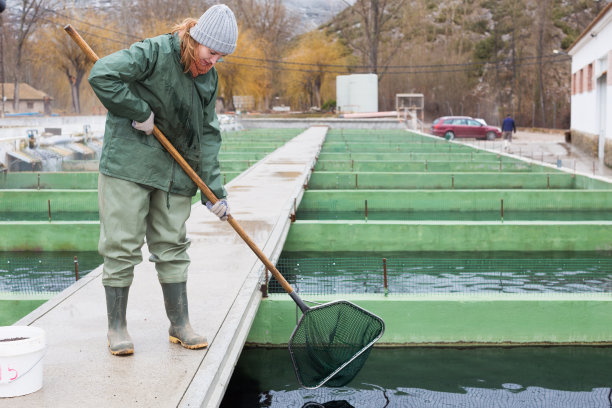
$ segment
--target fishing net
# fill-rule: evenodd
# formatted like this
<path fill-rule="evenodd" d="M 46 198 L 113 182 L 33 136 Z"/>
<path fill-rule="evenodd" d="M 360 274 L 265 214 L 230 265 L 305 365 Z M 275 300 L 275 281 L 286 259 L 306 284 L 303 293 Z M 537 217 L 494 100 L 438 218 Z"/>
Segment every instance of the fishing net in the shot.
<path fill-rule="evenodd" d="M 336 301 L 308 309 L 302 316 L 289 341 L 289 349 L 298 381 L 304 388 L 317 388 L 324 384 L 331 387 L 342 387 L 351 381 L 363 366 L 373 345 L 382 335 L 384 331 L 384 321 L 377 316 L 347 301 Z"/>

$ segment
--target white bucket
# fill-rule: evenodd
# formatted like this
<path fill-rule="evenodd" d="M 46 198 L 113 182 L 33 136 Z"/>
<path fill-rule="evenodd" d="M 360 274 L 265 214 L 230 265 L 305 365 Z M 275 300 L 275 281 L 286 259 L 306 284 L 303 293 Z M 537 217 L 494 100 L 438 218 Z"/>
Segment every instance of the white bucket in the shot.
<path fill-rule="evenodd" d="M 37 391 L 42 387 L 43 377 L 43 360 L 46 350 L 45 334 L 42 329 L 30 326 L 1 326 L 0 331 L 0 397 L 12 397 L 24 395 Z"/>

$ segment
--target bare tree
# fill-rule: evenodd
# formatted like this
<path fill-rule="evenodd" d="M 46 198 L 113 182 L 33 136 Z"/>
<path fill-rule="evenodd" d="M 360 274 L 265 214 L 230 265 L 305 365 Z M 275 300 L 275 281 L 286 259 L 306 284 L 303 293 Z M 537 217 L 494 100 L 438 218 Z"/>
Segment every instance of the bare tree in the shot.
<path fill-rule="evenodd" d="M 297 16 L 290 14 L 283 4 L 282 0 L 230 0 L 228 2 L 242 26 L 240 30 L 250 30 L 255 36 L 260 38 L 262 44 L 266 44 L 263 49 L 265 64 L 268 66 L 266 82 L 273 85 L 264 97 L 263 106 L 264 109 L 269 109 L 273 94 L 275 93 L 274 87 L 279 88 L 279 82 L 271 75 L 279 69 L 276 60 L 278 56 L 282 54 L 291 37 L 295 34 L 293 30 L 298 24 Z"/>
<path fill-rule="evenodd" d="M 400 30 L 394 30 L 398 25 L 394 19 L 398 20 L 406 0 L 359 0 L 352 6 L 345 0 L 344 2 L 349 6 L 350 13 L 356 13 L 359 19 L 359 23 L 344 27 L 344 37 L 350 47 L 358 51 L 361 55 L 370 72 L 379 75 L 379 81 L 391 62 L 394 55 L 401 45 L 403 38 Z M 362 35 L 356 35 L 360 30 Z"/>
<path fill-rule="evenodd" d="M 24 50 L 29 37 L 40 25 L 42 19 L 51 12 L 49 8 L 53 7 L 52 0 L 22 0 L 19 5 L 19 9 L 16 13 L 16 23 L 17 29 L 16 34 L 16 51 L 14 73 L 14 109 L 17 110 L 19 105 L 19 87 L 20 75 L 23 70 L 23 62 Z"/>
<path fill-rule="evenodd" d="M 283 4 L 282 0 L 231 0 L 229 2 L 239 21 L 243 24 L 245 29 L 249 29 L 265 40 L 272 48 L 275 52 L 279 52 L 294 34 L 293 31 L 297 24 L 297 17 L 291 15 Z"/>
<path fill-rule="evenodd" d="M 537 72 L 536 77 L 537 86 L 534 90 L 534 106 L 537 102 L 538 109 L 534 109 L 534 121 L 535 119 L 535 112 L 539 109 L 540 117 L 540 126 L 547 126 L 546 113 L 545 84 L 544 71 L 545 67 L 543 57 L 549 44 L 549 23 L 551 11 L 551 0 L 541 0 L 538 4 L 536 19 L 537 29 L 535 34 L 536 40 L 536 59 L 537 63 L 536 68 Z"/>
<path fill-rule="evenodd" d="M 83 78 L 88 71 L 92 64 L 85 53 L 69 39 L 63 37 L 63 33 L 60 33 L 53 38 L 57 48 L 57 52 L 55 55 L 57 59 L 57 63 L 65 75 L 71 90 L 72 106 L 73 113 L 81 114 L 81 109 L 80 94 L 79 89 Z"/>
<path fill-rule="evenodd" d="M 5 75 L 4 68 L 5 64 L 4 59 L 4 24 L 3 13 L 5 4 L 1 2 L 5 0 L 0 0 L 0 54 L 0 79 L 1 93 L 0 97 L 2 98 L 1 103 L 0 117 L 4 117 L 5 113 Z"/>

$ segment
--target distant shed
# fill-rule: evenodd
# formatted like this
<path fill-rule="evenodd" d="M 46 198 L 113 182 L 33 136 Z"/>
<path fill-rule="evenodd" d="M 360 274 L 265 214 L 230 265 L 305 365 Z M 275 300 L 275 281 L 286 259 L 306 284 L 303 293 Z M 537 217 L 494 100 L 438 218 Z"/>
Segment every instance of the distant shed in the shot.
<path fill-rule="evenodd" d="M 26 83 L 19 83 L 19 105 L 16 110 L 14 107 L 14 83 L 4 83 L 4 95 L 5 99 L 4 104 L 4 114 L 21 113 L 36 113 L 49 114 L 51 113 L 50 104 L 53 98 L 44 92 L 36 89 Z M 2 107 L 0 104 L 0 110 Z"/>

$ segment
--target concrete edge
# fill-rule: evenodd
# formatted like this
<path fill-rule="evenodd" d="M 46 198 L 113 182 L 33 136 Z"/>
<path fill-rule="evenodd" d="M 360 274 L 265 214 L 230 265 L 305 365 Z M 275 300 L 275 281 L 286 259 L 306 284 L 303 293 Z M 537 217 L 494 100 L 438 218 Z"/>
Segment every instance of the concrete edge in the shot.
<path fill-rule="evenodd" d="M 57 306 L 69 298 L 82 288 L 98 278 L 102 273 L 103 265 L 100 265 L 82 278 L 54 296 L 42 305 L 18 321 L 13 324 L 16 325 L 30 325 L 34 323 Z"/>
<path fill-rule="evenodd" d="M 474 296 L 392 296 L 318 295 L 303 295 L 311 300 L 325 303 L 341 299 L 351 302 L 384 319 L 386 326 L 385 334 L 375 346 L 402 347 L 406 345 L 418 345 L 426 347 L 443 344 L 459 346 L 464 345 L 574 345 L 578 344 L 591 345 L 612 344 L 612 318 L 609 312 L 612 301 L 612 296 L 595 296 L 558 293 L 559 297 L 531 294 L 498 297 L 478 295 Z M 293 319 L 287 318 L 296 307 L 290 299 L 275 294 L 262 302 L 257 315 L 254 329 L 247 340 L 247 345 L 263 347 L 284 347 L 295 326 Z"/>
<path fill-rule="evenodd" d="M 254 317 L 257 311 L 261 294 L 258 289 L 259 278 L 257 272 L 258 268 L 254 266 L 239 292 L 219 331 L 216 335 L 192 380 L 183 395 L 177 406 L 182 407 L 210 407 L 219 405 L 241 351 L 252 322 L 248 317 Z"/>
<path fill-rule="evenodd" d="M 178 405 L 180 407 L 218 407 L 221 403 L 226 390 L 249 333 L 252 324 L 257 313 L 262 296 L 260 289 L 261 278 L 265 269 L 260 260 L 256 259 L 235 300 L 222 325 L 192 381 L 186 390 Z M 275 225 L 262 250 L 274 264 L 278 261 L 288 234 L 291 223 L 290 216 L 293 210 L 294 199 L 299 205 L 304 193 L 304 186 L 309 178 L 323 143 L 324 138 L 315 155 L 305 166 L 306 170 L 297 184 L 289 199 L 283 204 Z M 256 166 L 265 162 L 265 157 L 229 183 L 238 180 Z"/>
<path fill-rule="evenodd" d="M 183 407 L 219 407 L 245 343 L 259 306 L 262 296 L 260 285 L 264 269 L 260 261 L 256 258 L 255 262 L 241 288 L 237 297 L 207 353 L 204 360 L 187 389 L 178 406 Z M 274 263 L 278 260 L 288 234 L 290 223 L 289 214 L 285 206 L 262 252 L 272 254 L 267 257 Z M 274 246 L 270 252 L 270 245 Z"/>

